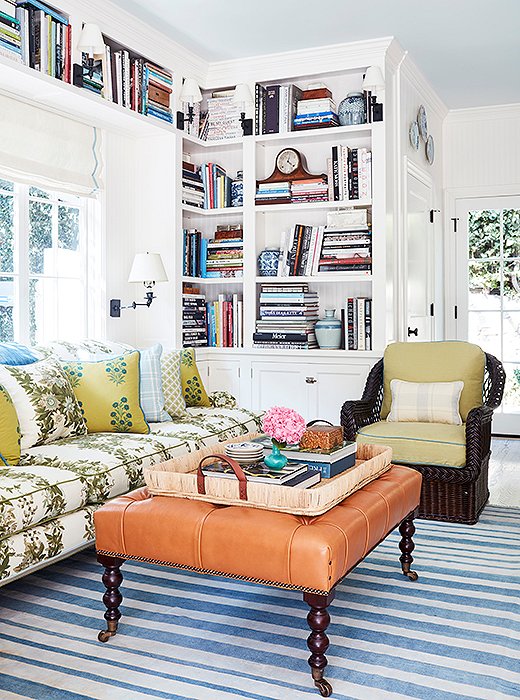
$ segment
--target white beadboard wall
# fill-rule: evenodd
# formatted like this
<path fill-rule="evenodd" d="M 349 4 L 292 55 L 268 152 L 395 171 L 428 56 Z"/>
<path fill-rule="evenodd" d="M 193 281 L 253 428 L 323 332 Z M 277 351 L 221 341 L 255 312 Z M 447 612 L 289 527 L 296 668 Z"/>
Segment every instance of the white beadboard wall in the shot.
<path fill-rule="evenodd" d="M 505 187 L 509 188 L 517 186 L 520 193 L 520 104 L 508 105 L 450 111 L 445 123 L 445 141 L 446 151 L 444 175 L 446 189 L 465 188 Z"/>

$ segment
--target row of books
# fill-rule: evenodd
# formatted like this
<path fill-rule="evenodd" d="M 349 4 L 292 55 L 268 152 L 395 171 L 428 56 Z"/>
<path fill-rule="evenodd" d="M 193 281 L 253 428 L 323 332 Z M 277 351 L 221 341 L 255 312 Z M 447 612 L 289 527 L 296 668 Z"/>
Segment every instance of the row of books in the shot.
<path fill-rule="evenodd" d="M 255 199 L 255 204 L 275 204 L 300 203 L 322 201 L 328 201 L 329 197 L 329 188 L 326 176 L 318 176 L 295 181 L 289 181 L 262 183 L 258 183 Z"/>
<path fill-rule="evenodd" d="M 371 199 L 372 195 L 372 155 L 370 150 L 366 148 L 350 148 L 344 145 L 332 146 L 332 156 L 327 160 L 328 178 L 328 199 L 332 201 Z"/>
<path fill-rule="evenodd" d="M 274 284 L 262 284 L 259 302 L 259 318 L 256 323 L 256 331 L 253 335 L 253 343 L 254 347 L 282 349 L 313 349 L 318 347 L 314 330 L 315 324 L 318 318 L 319 301 L 317 292 L 310 292 L 307 284 L 291 284 L 282 286 Z"/>
<path fill-rule="evenodd" d="M 205 278 L 230 278 L 243 277 L 243 230 L 240 224 L 234 225 L 219 226 L 214 234 L 214 238 L 209 240 L 203 237 L 202 233 L 196 229 L 183 229 L 183 275 L 187 276 Z"/>
<path fill-rule="evenodd" d="M 297 103 L 297 113 L 294 119 L 294 130 L 328 127 L 338 126 L 339 122 L 336 105 L 333 99 L 330 90 L 323 85 L 312 90 L 303 92 L 303 98 Z"/>
<path fill-rule="evenodd" d="M 68 17 L 38 0 L 0 0 L 0 56 L 11 59 L 65 82 L 71 83 L 72 67 L 71 27 Z"/>
<path fill-rule="evenodd" d="M 198 289 L 185 287 L 182 297 L 182 341 L 183 347 L 206 347 L 208 343 L 206 303 L 205 296 L 199 293 Z"/>
<path fill-rule="evenodd" d="M 349 297 L 346 301 L 345 308 L 342 312 L 342 318 L 344 329 L 344 348 L 350 350 L 372 350 L 372 299 L 365 297 Z"/>
<path fill-rule="evenodd" d="M 284 85 L 278 84 L 266 86 L 255 84 L 255 133 L 258 135 L 280 133 L 285 133 L 295 130 L 335 126 L 339 125 L 336 106 L 330 91 L 324 84 L 303 90 L 293 84 Z"/>
<path fill-rule="evenodd" d="M 208 347 L 243 347 L 243 302 L 236 293 L 231 295 L 219 294 L 218 299 L 212 302 L 206 302 Z"/>
<path fill-rule="evenodd" d="M 199 208 L 204 208 L 205 200 L 205 190 L 201 175 L 200 170 L 195 164 L 183 159 L 182 166 L 182 203 Z"/>
<path fill-rule="evenodd" d="M 198 135 L 201 140 L 213 140 L 218 141 L 241 137 L 243 134 L 240 118 L 239 106 L 234 98 L 234 89 L 226 90 L 213 91 L 212 96 L 207 99 L 207 108 L 205 112 L 200 112 L 200 105 L 196 105 L 196 109 L 195 120 L 198 127 Z"/>

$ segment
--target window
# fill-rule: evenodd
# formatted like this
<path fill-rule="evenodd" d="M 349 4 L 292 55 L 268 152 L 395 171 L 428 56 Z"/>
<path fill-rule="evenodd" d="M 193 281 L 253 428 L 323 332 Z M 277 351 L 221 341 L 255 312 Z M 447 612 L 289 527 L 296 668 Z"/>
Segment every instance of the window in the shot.
<path fill-rule="evenodd" d="M 68 194 L 61 194 L 0 179 L 0 341 L 15 340 L 30 344 L 42 343 L 59 338 L 73 341 L 88 335 L 88 210 L 91 202 L 86 198 Z"/>

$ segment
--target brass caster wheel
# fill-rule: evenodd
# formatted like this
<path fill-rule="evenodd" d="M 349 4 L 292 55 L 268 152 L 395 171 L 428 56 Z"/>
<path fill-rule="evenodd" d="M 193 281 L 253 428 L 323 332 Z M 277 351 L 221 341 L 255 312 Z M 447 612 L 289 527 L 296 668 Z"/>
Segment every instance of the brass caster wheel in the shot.
<path fill-rule="evenodd" d="M 414 581 L 418 580 L 418 574 L 414 571 L 409 571 L 407 572 L 403 572 L 405 576 L 407 576 L 410 581 Z"/>
<path fill-rule="evenodd" d="M 98 641 L 105 643 L 106 642 L 113 636 L 115 635 L 115 632 L 112 632 L 107 630 L 103 630 L 99 632 L 98 637 Z"/>
<path fill-rule="evenodd" d="M 314 681 L 315 685 L 318 689 L 322 697 L 330 697 L 333 691 L 332 687 L 328 681 L 324 679 Z"/>

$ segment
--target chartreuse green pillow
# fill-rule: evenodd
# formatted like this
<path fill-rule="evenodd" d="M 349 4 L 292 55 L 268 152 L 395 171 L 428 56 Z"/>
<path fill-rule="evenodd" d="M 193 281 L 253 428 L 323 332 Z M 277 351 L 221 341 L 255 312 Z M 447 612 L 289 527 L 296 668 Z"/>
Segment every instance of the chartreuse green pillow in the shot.
<path fill-rule="evenodd" d="M 20 443 L 21 439 L 18 416 L 12 400 L 9 394 L 1 384 L 0 387 L 0 465 L 16 466 L 19 462 L 21 451 Z"/>
<path fill-rule="evenodd" d="M 193 348 L 187 348 L 180 351 L 180 369 L 182 392 L 187 407 L 210 407 L 211 405 L 196 363 L 195 356 L 195 352 Z"/>
<path fill-rule="evenodd" d="M 63 366 L 68 375 L 85 420 L 88 433 L 109 432 L 132 433 L 149 433 L 149 428 L 140 404 L 140 355 L 138 351 L 107 360 L 92 362 L 66 362 Z"/>

